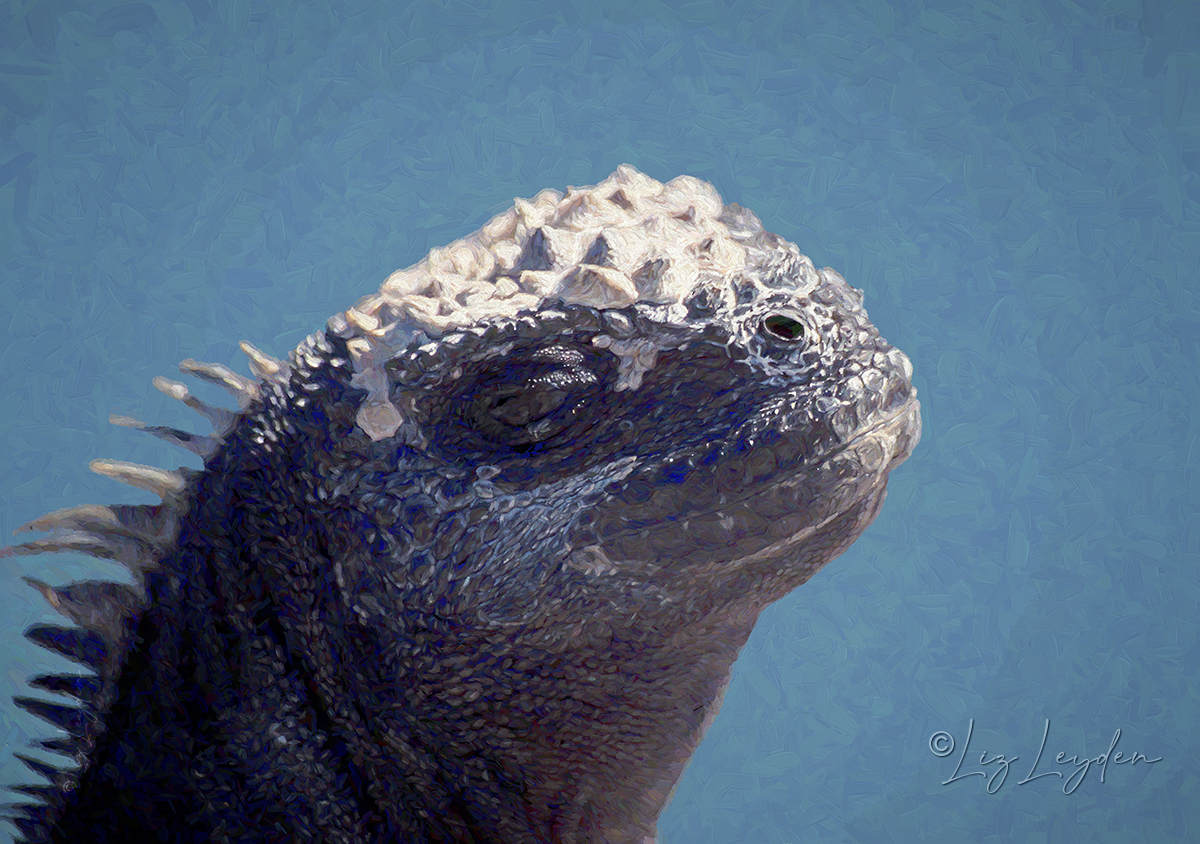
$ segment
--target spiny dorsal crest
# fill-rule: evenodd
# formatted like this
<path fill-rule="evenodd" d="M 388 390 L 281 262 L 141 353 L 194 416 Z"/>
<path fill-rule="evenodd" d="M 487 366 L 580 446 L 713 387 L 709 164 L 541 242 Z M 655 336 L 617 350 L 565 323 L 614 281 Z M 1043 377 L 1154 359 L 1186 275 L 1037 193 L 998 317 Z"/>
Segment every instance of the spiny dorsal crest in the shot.
<path fill-rule="evenodd" d="M 92 670 L 92 675 L 46 674 L 31 679 L 31 687 L 72 697 L 81 705 L 71 706 L 25 697 L 14 697 L 15 704 L 67 732 L 69 736 L 39 741 L 40 747 L 83 763 L 97 739 L 101 714 L 108 705 L 129 646 L 129 632 L 143 606 L 142 576 L 173 550 L 193 471 L 184 467 L 173 471 L 120 461 L 94 460 L 89 467 L 97 473 L 158 496 L 162 501 L 152 505 L 84 505 L 52 512 L 18 527 L 17 531 L 39 531 L 48 536 L 0 549 L 0 557 L 59 552 L 77 552 L 122 563 L 135 574 L 138 587 L 107 581 L 79 581 L 56 587 L 32 577 L 23 578 L 74 626 L 35 625 L 25 632 L 28 639 Z M 225 366 L 186 360 L 180 364 L 181 371 L 227 389 L 238 402 L 239 411 L 212 406 L 192 396 L 182 383 L 157 377 L 154 386 L 198 412 L 214 426 L 212 435 L 199 435 L 169 427 L 149 426 L 129 417 L 116 415 L 109 418 L 114 424 L 141 429 L 210 460 L 241 415 L 260 394 L 261 381 L 285 378 L 286 366 L 248 343 L 240 344 L 258 381 L 242 377 Z M 48 802 L 72 786 L 77 770 L 61 769 L 31 757 L 16 754 L 32 771 L 50 781 L 50 786 L 17 785 L 11 789 L 35 799 L 35 805 L 13 806 L 11 820 L 27 836 L 37 829 Z"/>

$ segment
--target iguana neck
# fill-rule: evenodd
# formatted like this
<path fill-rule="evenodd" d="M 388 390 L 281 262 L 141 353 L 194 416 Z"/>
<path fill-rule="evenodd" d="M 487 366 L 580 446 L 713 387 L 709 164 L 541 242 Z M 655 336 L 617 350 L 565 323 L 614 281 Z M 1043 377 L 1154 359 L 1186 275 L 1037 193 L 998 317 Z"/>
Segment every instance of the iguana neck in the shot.
<path fill-rule="evenodd" d="M 710 620 L 678 627 L 652 598 L 594 626 L 606 590 L 595 591 L 596 607 L 563 608 L 514 626 L 449 614 L 420 601 L 396 606 L 385 573 L 365 565 L 370 543 L 362 506 L 321 498 L 316 486 L 328 473 L 313 459 L 310 439 L 353 415 L 338 375 L 323 368 L 302 378 L 322 378 L 327 404 L 303 414 L 285 404 L 265 411 L 234 433 L 197 483 L 197 510 L 184 518 L 175 551 L 149 579 L 150 595 L 91 766 L 68 798 L 79 823 L 105 813 L 134 840 L 166 830 L 179 839 L 203 829 L 214 841 L 322 840 L 347 843 L 368 841 L 652 842 L 655 820 L 717 708 L 733 662 L 753 624 L 755 611 L 710 610 Z M 60 841 L 85 833 L 62 827 Z M 583 573 L 563 569 L 558 576 L 585 578 Z"/>

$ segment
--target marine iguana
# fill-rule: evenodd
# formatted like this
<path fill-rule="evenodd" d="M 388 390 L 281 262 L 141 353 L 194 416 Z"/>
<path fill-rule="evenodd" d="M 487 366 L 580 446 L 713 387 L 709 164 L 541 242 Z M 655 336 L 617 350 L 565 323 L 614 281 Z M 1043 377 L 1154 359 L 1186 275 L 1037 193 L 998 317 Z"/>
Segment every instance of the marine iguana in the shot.
<path fill-rule="evenodd" d="M 881 338 L 863 311 L 861 294 L 697 179 L 681 176 L 664 185 L 624 165 L 596 187 L 540 192 L 385 283 L 278 362 L 246 344 L 253 380 L 221 366 L 184 361 L 182 371 L 227 387 L 240 400 L 237 412 L 206 405 L 173 380 L 155 384 L 211 420 L 213 436 L 146 429 L 203 456 L 204 470 L 171 472 L 103 460 L 93 469 L 161 496 L 158 505 L 72 508 L 29 523 L 50 537 L 5 549 L 9 555 L 77 550 L 129 564 L 137 586 L 91 581 L 56 587 L 29 580 L 75 627 L 32 627 L 28 637 L 95 670 L 78 676 L 38 676 L 32 685 L 76 698 L 80 707 L 18 697 L 18 703 L 70 734 L 41 743 L 74 761 L 62 769 L 22 756 L 50 785 L 17 787 L 35 800 L 12 819 L 29 842 L 654 842 L 656 819 L 716 711 L 731 668 L 761 609 L 803 583 L 853 542 L 878 514 L 890 470 L 908 456 L 920 436 L 920 418 L 908 358 Z"/>

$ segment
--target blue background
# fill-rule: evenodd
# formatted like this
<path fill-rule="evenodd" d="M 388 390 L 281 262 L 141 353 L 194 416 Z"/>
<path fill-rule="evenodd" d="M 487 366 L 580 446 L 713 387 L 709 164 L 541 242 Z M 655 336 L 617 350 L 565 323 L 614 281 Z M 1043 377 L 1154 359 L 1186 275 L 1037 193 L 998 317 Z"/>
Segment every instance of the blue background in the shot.
<path fill-rule="evenodd" d="M 161 0 L 152 3 L 10 2 L 0 49 L 0 533 L 61 506 L 149 498 L 86 471 L 92 457 L 199 466 L 191 456 L 106 422 L 110 412 L 207 430 L 149 384 L 186 356 L 245 367 L 235 343 L 242 338 L 280 355 L 399 268 L 542 188 L 596 183 L 624 161 L 663 181 L 684 172 L 703 179 L 859 288 L 881 333 L 913 358 L 925 419 L 924 442 L 894 477 L 884 514 L 853 548 L 810 583 L 765 613 L 739 664 L 724 707 L 660 824 L 662 844 L 837 841 L 1158 842 L 1200 838 L 1197 717 L 1200 462 L 1197 271 L 1200 253 L 1200 5 L 1184 0 L 973 2 L 666 2 L 438 3 Z M 7 700 L 34 672 L 70 665 L 24 642 L 21 629 L 56 617 L 19 575 L 55 581 L 120 572 L 88 557 L 57 555 L 0 560 L 0 690 Z M 1053 754 L 1099 756 L 1120 728 L 1120 749 L 1163 761 L 1093 769 L 1071 795 L 1057 776 L 1021 784 L 1049 719 L 1052 726 L 1038 773 L 1057 769 Z M 52 729 L 6 701 L 0 705 L 0 782 L 32 779 L 10 753 Z M 993 794 L 980 776 L 947 783 L 973 718 L 968 773 L 982 751 L 1021 757 Z M 959 742 L 954 756 L 934 756 L 929 737 L 945 729 Z"/>

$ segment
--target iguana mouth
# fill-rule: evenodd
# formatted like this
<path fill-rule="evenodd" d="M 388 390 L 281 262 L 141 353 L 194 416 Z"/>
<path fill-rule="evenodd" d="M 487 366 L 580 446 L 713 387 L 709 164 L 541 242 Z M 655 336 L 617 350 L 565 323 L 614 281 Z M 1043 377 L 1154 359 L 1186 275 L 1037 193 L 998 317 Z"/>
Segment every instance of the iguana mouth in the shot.
<path fill-rule="evenodd" d="M 866 496 L 879 484 L 885 482 L 889 471 L 909 457 L 921 432 L 920 405 L 914 390 L 900 406 L 858 433 L 853 438 L 820 456 L 813 465 L 803 467 L 792 475 L 767 489 L 754 492 L 743 498 L 712 510 L 705 514 L 696 514 L 690 518 L 712 516 L 731 506 L 749 504 L 790 488 L 798 488 L 812 483 L 812 472 L 853 454 L 861 472 L 860 479 L 852 488 L 865 490 L 862 494 L 849 499 L 846 503 Z M 814 530 L 829 520 L 837 517 L 844 507 L 840 507 L 827 518 L 813 526 Z M 874 448 L 867 450 L 867 444 L 873 444 Z"/>
<path fill-rule="evenodd" d="M 735 571 L 748 569 L 759 563 L 777 564 L 789 554 L 872 500 L 878 499 L 869 509 L 877 509 L 885 492 L 888 473 L 909 457 L 919 438 L 921 429 L 920 404 L 913 389 L 896 408 L 820 459 L 817 466 L 823 466 L 854 453 L 856 464 L 863 467 L 863 473 L 855 484 L 844 489 L 851 493 L 838 499 L 838 506 L 831 507 L 816 520 L 804 525 L 745 556 L 729 559 L 721 565 L 726 576 Z M 785 499 L 789 490 L 800 491 L 811 485 L 811 471 L 800 470 L 793 478 L 781 481 L 770 488 L 702 514 L 689 515 L 689 520 L 717 517 L 737 507 L 751 507 L 773 496 Z M 795 512 L 805 512 L 804 504 L 797 503 Z"/>
<path fill-rule="evenodd" d="M 919 440 L 922 427 L 919 401 L 914 387 L 898 402 L 893 398 L 891 405 L 898 405 L 884 416 L 856 434 L 847 442 L 830 454 L 830 456 L 854 447 L 868 438 L 895 428 L 895 440 L 890 459 L 884 471 L 889 471 L 908 457 Z M 911 416 L 911 420 L 907 427 L 901 428 L 902 423 Z"/>

